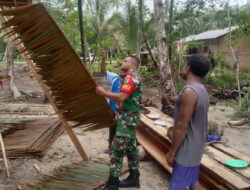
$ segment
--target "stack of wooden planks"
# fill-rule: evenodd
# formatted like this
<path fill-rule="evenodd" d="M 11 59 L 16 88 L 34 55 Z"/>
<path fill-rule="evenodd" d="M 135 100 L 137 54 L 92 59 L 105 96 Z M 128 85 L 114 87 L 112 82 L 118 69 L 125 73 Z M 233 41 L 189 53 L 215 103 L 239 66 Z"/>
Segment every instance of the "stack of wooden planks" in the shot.
<path fill-rule="evenodd" d="M 250 189 L 250 166 L 245 169 L 234 169 L 226 167 L 225 163 L 227 159 L 235 158 L 244 160 L 250 164 L 250 156 L 219 143 L 210 145 L 205 148 L 205 152 L 202 159 L 200 169 L 200 182 L 202 186 L 202 189 L 216 190 L 217 189 L 221 190 L 228 189 Z M 153 124 L 153 121 L 142 114 L 141 119 L 141 126 L 137 128 L 137 137 L 138 141 L 152 157 L 153 157 L 168 171 L 172 174 L 172 168 L 167 164 L 166 159 L 166 155 L 171 144 L 171 140 L 167 136 L 167 131 L 173 124 L 173 119 L 167 116 L 158 110 L 154 108 L 150 107 L 150 114 L 160 115 L 159 119 L 167 123 L 167 127 L 158 126 Z"/>
<path fill-rule="evenodd" d="M 39 156 L 43 156 L 55 140 L 60 136 L 64 129 L 61 125 L 57 118 L 49 118 L 31 121 L 26 121 L 19 124 L 14 124 L 16 128 L 8 128 L 12 131 L 5 131 L 5 135 L 3 139 L 5 146 L 6 154 L 8 158 L 26 157 Z M 1 158 L 3 156 L 0 154 Z"/>

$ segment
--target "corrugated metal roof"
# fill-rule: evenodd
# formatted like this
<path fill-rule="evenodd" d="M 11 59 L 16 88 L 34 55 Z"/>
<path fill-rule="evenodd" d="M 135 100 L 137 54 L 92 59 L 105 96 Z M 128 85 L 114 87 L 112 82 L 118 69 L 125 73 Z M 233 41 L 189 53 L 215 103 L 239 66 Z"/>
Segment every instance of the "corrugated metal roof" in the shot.
<path fill-rule="evenodd" d="M 207 31 L 196 35 L 189 36 L 180 40 L 180 41 L 185 43 L 193 41 L 206 40 L 211 39 L 215 39 L 221 36 L 228 34 L 230 32 L 230 28 L 229 27 L 224 29 L 219 29 Z M 238 28 L 238 26 L 232 26 L 231 29 L 232 31 Z"/>

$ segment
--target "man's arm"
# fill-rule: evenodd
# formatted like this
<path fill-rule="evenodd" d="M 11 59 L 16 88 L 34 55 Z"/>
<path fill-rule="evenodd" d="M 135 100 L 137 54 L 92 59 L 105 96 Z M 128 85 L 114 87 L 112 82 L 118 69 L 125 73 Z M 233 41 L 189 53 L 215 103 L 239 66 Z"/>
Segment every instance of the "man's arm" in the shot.
<path fill-rule="evenodd" d="M 167 155 L 167 161 L 170 166 L 173 166 L 174 159 L 177 151 L 179 147 L 184 140 L 187 133 L 188 126 L 193 114 L 195 107 L 197 103 L 198 98 L 196 93 L 191 88 L 188 88 L 184 89 L 182 94 L 181 97 L 181 104 L 180 109 L 179 120 L 176 126 L 173 138 L 172 144 Z"/>
<path fill-rule="evenodd" d="M 105 75 L 107 75 L 106 64 L 105 59 L 106 61 L 106 53 L 104 50 L 101 55 L 101 73 Z"/>
<path fill-rule="evenodd" d="M 101 96 L 104 96 L 116 102 L 124 102 L 129 96 L 130 95 L 124 92 L 114 93 L 104 90 L 102 87 L 96 87 L 96 93 Z"/>

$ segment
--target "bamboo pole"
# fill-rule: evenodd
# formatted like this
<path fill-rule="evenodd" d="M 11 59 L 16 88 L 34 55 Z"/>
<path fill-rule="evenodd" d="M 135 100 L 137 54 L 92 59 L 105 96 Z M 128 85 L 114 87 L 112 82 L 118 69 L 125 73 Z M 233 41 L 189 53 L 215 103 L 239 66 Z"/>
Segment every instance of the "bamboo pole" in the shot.
<path fill-rule="evenodd" d="M 88 161 L 89 160 L 87 155 L 80 143 L 79 139 L 77 137 L 68 123 L 63 117 L 63 115 L 59 109 L 57 107 L 53 99 L 48 86 L 43 83 L 41 77 L 36 71 L 35 66 L 32 60 L 31 60 L 26 52 L 25 52 L 22 54 L 25 60 L 26 64 L 27 64 L 37 80 L 40 86 L 43 90 L 50 103 L 54 109 L 63 125 L 67 133 L 71 139 L 77 150 L 84 161 Z M 22 43 L 17 43 L 16 47 L 19 52 L 24 47 Z M 3 23 L 7 21 L 7 18 L 1 15 L 0 14 L 0 19 L 2 23 Z M 16 37 L 16 35 L 12 36 L 9 38 L 13 41 Z M 9 32 L 11 29 L 8 28 L 7 31 Z M 1 7 L 0 10 L 1 11 L 2 11 Z"/>
<path fill-rule="evenodd" d="M 0 134 L 0 141 L 2 153 L 5 167 L 6 169 L 6 174 L 8 178 L 10 176 L 8 166 L 6 155 L 5 148 L 2 137 L 1 132 Z"/>

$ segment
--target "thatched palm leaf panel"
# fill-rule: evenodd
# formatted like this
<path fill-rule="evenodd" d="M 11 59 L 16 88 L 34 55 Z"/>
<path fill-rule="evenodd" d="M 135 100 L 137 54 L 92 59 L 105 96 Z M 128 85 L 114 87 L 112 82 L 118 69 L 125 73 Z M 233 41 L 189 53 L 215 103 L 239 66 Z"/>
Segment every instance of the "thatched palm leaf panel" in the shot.
<path fill-rule="evenodd" d="M 21 6 L 28 5 L 32 3 L 32 0 L 0 0 L 0 6 L 5 6 L 12 7 Z"/>
<path fill-rule="evenodd" d="M 48 149 L 52 144 L 62 133 L 64 129 L 60 123 L 57 118 L 48 118 L 44 119 L 30 121 L 26 121 L 16 124 L 15 123 L 13 127 L 9 127 L 8 131 L 5 131 L 5 135 L 3 141 L 4 139 L 6 153 L 9 158 L 25 157 L 38 156 L 42 156 L 46 153 Z M 2 157 L 1 150 L 0 152 L 0 157 Z M 13 125 L 12 123 L 8 125 Z M 1 125 L 0 128 L 1 130 Z"/>
<path fill-rule="evenodd" d="M 96 95 L 95 91 L 96 83 L 89 72 L 63 34 L 52 18 L 48 13 L 42 4 L 35 4 L 7 10 L 2 12 L 2 15 L 11 17 L 7 22 L 2 25 L 3 29 L 10 27 L 13 29 L 7 35 L 17 34 L 18 36 L 17 40 L 20 40 L 24 45 L 24 49 L 19 53 L 27 53 L 33 62 L 38 73 L 42 78 L 43 82 L 50 88 L 51 94 L 56 105 L 62 113 L 65 120 L 72 122 L 75 126 L 84 125 L 89 126 L 93 129 L 101 128 L 108 125 L 112 125 L 114 115 L 104 98 Z"/>

